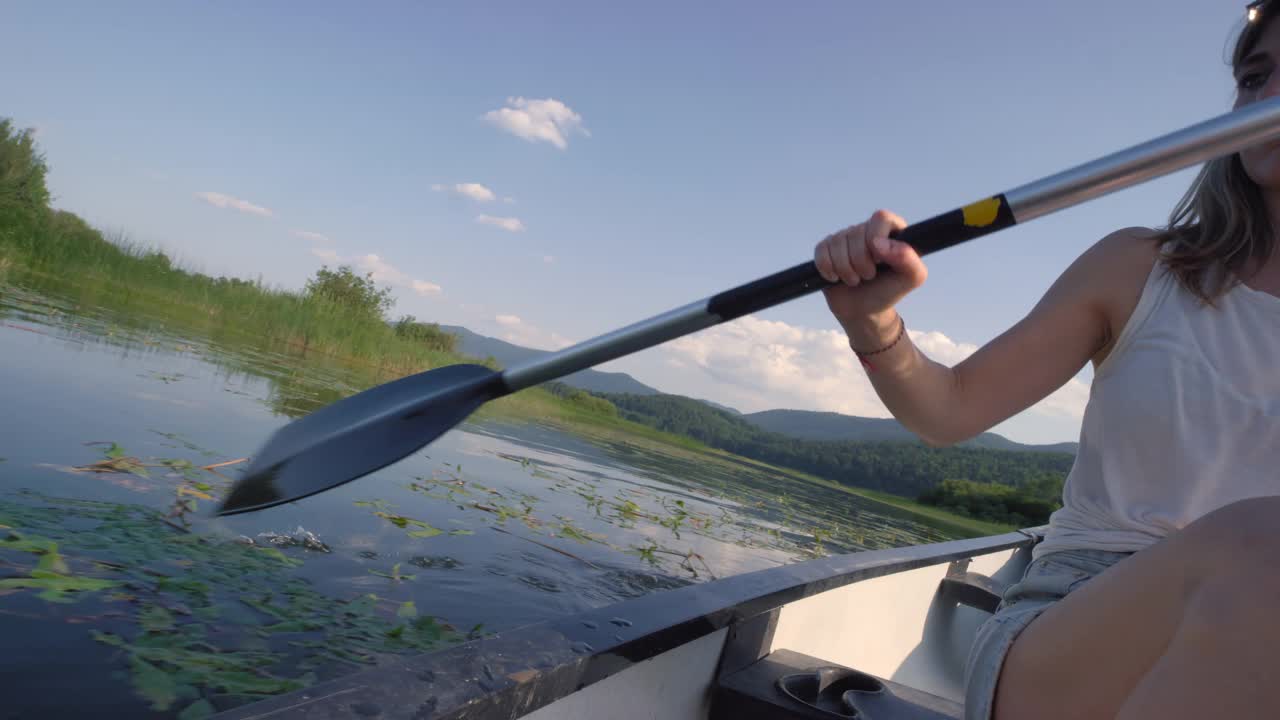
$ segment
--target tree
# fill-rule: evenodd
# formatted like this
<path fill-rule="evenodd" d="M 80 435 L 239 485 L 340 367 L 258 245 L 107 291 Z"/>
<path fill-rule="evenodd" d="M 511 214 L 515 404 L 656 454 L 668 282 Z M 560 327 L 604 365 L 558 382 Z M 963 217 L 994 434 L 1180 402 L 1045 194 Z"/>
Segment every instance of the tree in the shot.
<path fill-rule="evenodd" d="M 350 266 L 342 265 L 336 270 L 331 270 L 325 265 L 306 283 L 305 294 L 308 299 L 317 299 L 351 309 L 357 313 L 379 318 L 394 305 L 390 287 L 378 288 L 371 272 L 362 277 L 356 274 Z"/>
<path fill-rule="evenodd" d="M 541 385 L 554 395 L 565 400 L 570 404 L 576 406 L 594 414 L 610 417 L 619 417 L 619 410 L 613 403 L 603 397 L 587 392 L 564 383 L 549 380 Z"/>
<path fill-rule="evenodd" d="M 429 348 L 443 352 L 452 353 L 457 351 L 458 336 L 441 330 L 438 324 L 419 322 L 413 315 L 404 315 L 393 326 L 394 333 L 401 338 L 422 344 Z"/>
<path fill-rule="evenodd" d="M 747 420 L 693 399 L 676 396 L 597 393 L 611 402 L 625 419 L 691 438 L 716 448 L 783 467 L 792 468 L 841 483 L 912 497 L 918 496 L 921 502 L 959 509 L 974 517 L 1009 523 L 1041 522 L 1060 505 L 1064 479 L 1075 458 L 1067 453 L 1020 452 L 971 447 L 931 448 L 917 442 L 865 442 L 853 440 L 803 440 L 765 430 Z"/>
<path fill-rule="evenodd" d="M 984 520 L 1021 525 L 1029 523 L 1040 524 L 1047 522 L 1050 514 L 1061 506 L 1057 499 L 1049 499 L 1035 496 L 1024 487 L 1016 488 L 998 484 L 978 483 L 962 479 L 950 478 L 919 494 L 917 500 L 925 504 L 934 505 L 969 516 Z M 1058 490 L 1060 495 L 1062 485 L 1059 481 Z"/>
<path fill-rule="evenodd" d="M 35 132 L 31 129 L 15 130 L 10 119 L 0 119 L 0 207 L 17 205 L 29 210 L 43 210 L 48 206 L 49 196 L 46 184 L 47 165 L 42 154 L 37 151 L 35 144 Z"/>

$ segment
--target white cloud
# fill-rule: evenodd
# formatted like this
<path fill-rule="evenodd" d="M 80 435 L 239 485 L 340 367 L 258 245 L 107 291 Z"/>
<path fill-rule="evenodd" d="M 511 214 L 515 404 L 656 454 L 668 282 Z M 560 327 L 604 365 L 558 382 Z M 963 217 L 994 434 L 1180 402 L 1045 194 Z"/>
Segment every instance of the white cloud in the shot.
<path fill-rule="evenodd" d="M 459 183 L 452 185 L 433 184 L 431 187 L 433 191 L 440 192 L 450 191 L 462 196 L 467 197 L 478 202 L 491 202 L 497 199 L 496 194 L 489 188 L 479 183 Z"/>
<path fill-rule="evenodd" d="M 462 195 L 469 197 L 480 202 L 489 202 L 496 199 L 495 193 L 490 189 L 479 183 L 462 183 L 455 186 L 455 191 Z"/>
<path fill-rule="evenodd" d="M 356 258 L 356 262 L 362 269 L 372 273 L 372 278 L 376 281 L 409 288 L 420 295 L 437 294 L 441 292 L 441 287 L 436 284 L 410 277 L 403 272 L 375 254 L 369 254 Z"/>
<path fill-rule="evenodd" d="M 1063 386 L 1047 397 L 1033 409 L 1043 414 L 1078 420 L 1082 418 L 1089 398 L 1090 386 L 1077 378 L 1072 378 Z"/>
<path fill-rule="evenodd" d="M 557 258 L 551 255 L 546 255 L 542 257 L 545 264 L 553 264 Z"/>
<path fill-rule="evenodd" d="M 349 257 L 342 257 L 335 250 L 328 248 L 310 248 L 312 254 L 330 263 L 350 265 L 362 272 L 372 274 L 372 279 L 376 282 L 409 289 L 422 296 L 439 294 L 443 291 L 439 285 L 423 280 L 413 278 L 375 254 Z"/>
<path fill-rule="evenodd" d="M 328 248 L 311 248 L 311 253 L 325 261 L 335 263 L 341 263 L 342 259 L 335 250 Z"/>
<path fill-rule="evenodd" d="M 775 408 L 789 408 L 836 412 L 865 417 L 890 417 L 850 349 L 844 333 L 833 330 L 819 330 L 749 316 L 665 343 L 668 366 L 699 373 L 702 379 L 688 381 L 702 388 L 701 395 L 749 412 Z M 1074 378 L 1028 411 L 1039 415 L 1080 420 L 1088 394 L 1088 385 Z M 953 366 L 977 350 L 975 344 L 958 342 L 937 331 L 908 330 L 911 339 L 929 358 Z"/>
<path fill-rule="evenodd" d="M 232 209 L 251 214 L 272 218 L 273 214 L 271 210 L 225 194 L 205 191 L 194 193 L 194 196 L 216 207 L 226 209 Z"/>
<path fill-rule="evenodd" d="M 521 97 L 509 97 L 506 107 L 486 113 L 481 119 L 499 128 L 531 142 L 548 142 L 563 150 L 568 144 L 567 135 L 577 132 L 589 137 L 589 132 L 583 127 L 581 116 L 558 99 L 528 99 Z"/>
<path fill-rule="evenodd" d="M 438 285 L 427 281 L 417 280 L 411 280 L 410 285 L 411 289 L 415 292 L 420 295 L 438 294 L 442 292 L 442 288 Z"/>
<path fill-rule="evenodd" d="M 501 338 L 509 342 L 523 346 L 546 350 L 557 350 L 573 344 L 571 340 L 555 332 L 549 332 L 528 323 L 518 316 L 511 314 L 499 314 L 494 317 L 494 321 L 504 329 L 501 333 Z"/>
<path fill-rule="evenodd" d="M 526 229 L 524 225 L 520 219 L 513 217 L 498 217 L 481 214 L 476 219 L 476 223 L 491 225 L 512 232 L 520 232 Z"/>
<path fill-rule="evenodd" d="M 908 329 L 908 335 L 912 341 L 924 354 L 938 362 L 948 365 L 953 366 L 978 350 L 978 346 L 970 343 L 957 343 L 939 331 L 922 331 Z"/>
<path fill-rule="evenodd" d="M 291 229 L 290 234 L 297 238 L 313 242 L 332 243 L 331 239 L 323 234 L 314 232 L 297 229 Z"/>

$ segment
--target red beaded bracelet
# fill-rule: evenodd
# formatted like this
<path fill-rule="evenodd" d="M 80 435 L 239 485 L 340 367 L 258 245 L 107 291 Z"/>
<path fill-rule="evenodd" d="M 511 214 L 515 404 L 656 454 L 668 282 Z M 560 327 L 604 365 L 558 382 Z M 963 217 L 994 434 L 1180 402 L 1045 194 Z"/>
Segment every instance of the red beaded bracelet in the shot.
<path fill-rule="evenodd" d="M 905 319 L 899 314 L 900 324 L 900 328 L 898 333 L 894 340 L 887 345 L 877 350 L 867 352 L 863 352 L 851 347 L 863 366 L 869 371 L 873 371 L 874 369 L 870 362 L 866 359 L 869 356 L 885 352 L 894 347 L 902 338 L 905 334 Z"/>

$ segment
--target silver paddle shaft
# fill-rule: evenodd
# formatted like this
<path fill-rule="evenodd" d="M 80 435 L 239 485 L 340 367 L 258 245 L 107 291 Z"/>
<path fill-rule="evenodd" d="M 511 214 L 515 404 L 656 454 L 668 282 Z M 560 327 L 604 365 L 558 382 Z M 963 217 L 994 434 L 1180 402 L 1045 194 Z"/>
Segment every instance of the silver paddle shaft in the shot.
<path fill-rule="evenodd" d="M 910 238 L 910 226 L 902 235 L 921 255 L 1020 223 L 1264 142 L 1280 139 L 1280 98 L 1273 98 L 1233 111 L 1032 182 L 966 208 L 997 202 L 1012 214 L 1001 223 L 990 221 L 975 227 L 966 213 L 956 209 L 920 224 L 930 226 L 931 235 L 947 234 L 950 224 L 956 224 L 951 239 L 927 238 L 919 244 Z M 503 382 L 512 392 L 564 376 L 816 291 L 828 285 L 811 261 L 772 275 L 502 371 Z"/>
<path fill-rule="evenodd" d="M 1025 222 L 1151 179 L 1255 145 L 1280 138 L 1280 98 L 1273 98 L 1202 122 L 1087 163 L 1032 182 L 1004 193 L 1018 223 Z"/>

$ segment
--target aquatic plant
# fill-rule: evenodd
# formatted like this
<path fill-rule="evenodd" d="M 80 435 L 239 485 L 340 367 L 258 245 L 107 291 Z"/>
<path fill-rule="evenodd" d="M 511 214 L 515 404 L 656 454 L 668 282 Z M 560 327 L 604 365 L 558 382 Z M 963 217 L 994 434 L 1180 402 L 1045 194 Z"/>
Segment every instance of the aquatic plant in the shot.
<path fill-rule="evenodd" d="M 303 561 L 278 549 L 226 538 L 178 532 L 164 523 L 161 511 L 135 505 L 57 498 L 26 492 L 23 502 L 0 501 L 0 558 L 22 575 L 0 581 L 0 593 L 31 592 L 54 605 L 93 603 L 93 607 L 128 619 L 107 629 L 96 623 L 85 630 L 94 640 L 116 650 L 121 669 L 127 669 L 134 691 L 156 711 L 181 710 L 181 717 L 198 717 L 245 702 L 303 687 L 343 672 L 342 666 L 373 664 L 380 654 L 422 652 L 462 641 L 466 637 L 446 622 L 422 613 L 416 606 L 390 602 L 369 593 L 341 599 L 324 595 L 288 572 Z M 396 565 L 391 576 L 408 579 Z"/>

